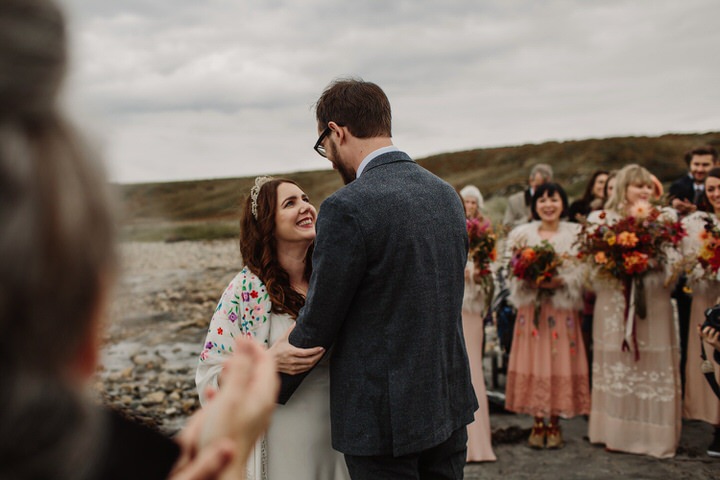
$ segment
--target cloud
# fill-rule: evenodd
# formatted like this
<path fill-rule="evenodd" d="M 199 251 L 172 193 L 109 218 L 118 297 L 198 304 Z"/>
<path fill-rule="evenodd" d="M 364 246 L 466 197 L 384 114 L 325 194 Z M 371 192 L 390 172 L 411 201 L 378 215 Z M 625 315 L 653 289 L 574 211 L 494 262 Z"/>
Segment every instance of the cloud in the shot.
<path fill-rule="evenodd" d="M 602 1 L 556 0 L 541 2 L 522 0 L 477 2 L 473 0 L 332 2 L 328 0 L 287 1 L 181 0 L 65 0 L 74 21 L 74 69 L 69 88 L 69 104 L 104 133 L 113 177 L 121 182 L 227 176 L 328 167 L 310 148 L 316 136 L 311 106 L 329 80 L 338 76 L 359 76 L 382 85 L 393 104 L 395 142 L 415 157 L 446 151 L 559 139 L 717 129 L 720 113 L 712 101 L 718 70 L 713 60 L 720 33 L 714 24 L 720 8 L 713 0 Z"/>

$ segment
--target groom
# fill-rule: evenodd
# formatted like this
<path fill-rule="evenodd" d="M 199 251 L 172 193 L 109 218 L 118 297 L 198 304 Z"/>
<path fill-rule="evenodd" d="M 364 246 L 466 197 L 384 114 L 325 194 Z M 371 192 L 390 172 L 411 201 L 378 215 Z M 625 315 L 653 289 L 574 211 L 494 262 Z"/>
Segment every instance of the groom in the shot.
<path fill-rule="evenodd" d="M 289 340 L 294 347 L 331 347 L 331 420 L 333 447 L 344 454 L 352 479 L 415 478 L 462 479 L 467 437 L 465 426 L 472 421 L 477 402 L 473 392 L 461 324 L 461 309 L 467 253 L 467 240 L 463 204 L 452 187 L 414 162 L 410 157 L 393 146 L 391 139 L 391 111 L 388 99 L 378 85 L 360 80 L 337 80 L 327 87 L 315 106 L 319 137 L 314 149 L 333 164 L 347 185 L 323 202 L 317 222 L 317 234 L 313 257 L 313 269 L 307 300 Z M 282 375 L 281 404 L 288 400 L 305 375 Z"/>

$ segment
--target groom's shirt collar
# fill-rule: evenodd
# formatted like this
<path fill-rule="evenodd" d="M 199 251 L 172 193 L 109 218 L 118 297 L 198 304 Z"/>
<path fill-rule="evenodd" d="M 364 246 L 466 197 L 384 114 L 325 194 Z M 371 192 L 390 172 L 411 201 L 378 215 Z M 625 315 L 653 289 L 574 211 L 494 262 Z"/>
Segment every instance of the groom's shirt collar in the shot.
<path fill-rule="evenodd" d="M 357 169 L 356 178 L 360 177 L 363 171 L 370 161 L 379 156 L 386 153 L 397 151 L 400 149 L 393 145 L 390 146 L 383 147 L 372 152 L 365 157 Z"/>

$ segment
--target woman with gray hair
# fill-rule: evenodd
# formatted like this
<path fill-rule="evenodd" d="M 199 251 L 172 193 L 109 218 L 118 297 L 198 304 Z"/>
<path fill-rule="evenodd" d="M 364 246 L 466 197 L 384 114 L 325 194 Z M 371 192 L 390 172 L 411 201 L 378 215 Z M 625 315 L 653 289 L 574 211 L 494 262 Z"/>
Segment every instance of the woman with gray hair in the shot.
<path fill-rule="evenodd" d="M 87 383 L 94 373 L 99 354 L 101 320 L 116 269 L 115 228 L 107 185 L 96 158 L 57 107 L 57 96 L 66 67 L 66 36 L 64 18 L 52 0 L 1 0 L 0 5 L 0 355 L 3 367 L 0 391 L 0 479 L 56 479 L 171 478 L 177 480 L 207 479 L 244 471 L 243 465 L 256 437 L 266 428 L 278 386 L 272 359 L 248 341 L 236 344 L 241 353 L 232 359 L 225 382 L 232 386 L 220 393 L 208 409 L 195 416 L 176 442 L 98 407 L 87 398 Z M 240 412 L 228 418 L 228 412 Z"/>
<path fill-rule="evenodd" d="M 487 314 L 487 298 L 493 294 L 483 285 L 492 284 L 492 273 L 488 272 L 482 273 L 478 270 L 472 258 L 468 258 L 465 273 L 465 288 L 463 300 L 462 317 L 464 335 L 471 374 L 471 379 L 479 405 L 474 415 L 474 421 L 467 426 L 468 439 L 467 446 L 467 462 L 474 462 L 495 461 L 496 457 L 492 449 L 488 402 L 483 369 L 484 323 L 484 319 Z M 491 232 L 492 228 L 489 220 L 482 215 L 483 197 L 478 188 L 473 185 L 467 185 L 459 192 L 465 207 L 467 222 L 478 222 L 478 228 Z"/>

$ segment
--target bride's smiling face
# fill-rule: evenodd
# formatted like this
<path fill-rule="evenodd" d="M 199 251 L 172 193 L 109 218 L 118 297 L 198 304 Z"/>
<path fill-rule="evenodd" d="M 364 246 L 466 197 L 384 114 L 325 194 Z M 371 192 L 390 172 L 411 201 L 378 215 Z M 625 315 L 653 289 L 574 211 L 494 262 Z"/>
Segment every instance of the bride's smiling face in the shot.
<path fill-rule="evenodd" d="M 626 201 L 628 205 L 633 205 L 640 201 L 649 202 L 653 193 L 653 186 L 650 184 L 639 183 L 641 184 L 629 184 L 626 189 Z"/>
<path fill-rule="evenodd" d="M 283 183 L 277 186 L 277 200 L 275 216 L 275 237 L 278 242 L 311 242 L 316 238 L 315 223 L 317 213 L 315 207 L 311 204 L 307 196 L 298 186 L 291 183 Z"/>

